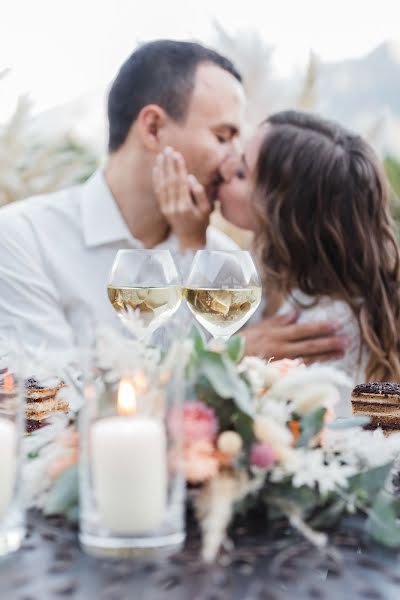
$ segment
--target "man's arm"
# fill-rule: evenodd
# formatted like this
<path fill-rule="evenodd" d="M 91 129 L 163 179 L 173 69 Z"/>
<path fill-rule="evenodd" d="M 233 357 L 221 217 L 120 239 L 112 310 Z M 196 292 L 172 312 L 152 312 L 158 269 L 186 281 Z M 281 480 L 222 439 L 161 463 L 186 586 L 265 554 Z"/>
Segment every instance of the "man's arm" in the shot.
<path fill-rule="evenodd" d="M 307 363 L 322 361 L 335 360 L 343 357 L 347 348 L 351 345 L 351 341 L 345 336 L 336 334 L 341 325 L 327 321 L 302 324 L 296 324 L 297 316 L 296 312 L 289 315 L 277 316 L 264 319 L 257 323 L 243 328 L 241 332 L 245 339 L 245 353 L 267 359 L 272 358 L 276 359 L 287 358 L 301 358 Z"/>
<path fill-rule="evenodd" d="M 9 212 L 0 216 L 0 323 L 4 325 L 13 325 L 18 328 L 22 345 L 33 346 L 44 344 L 48 347 L 56 347 L 66 349 L 71 347 L 73 343 L 73 333 L 63 313 L 61 299 L 53 283 L 47 275 L 40 250 L 29 224 L 22 215 Z"/>

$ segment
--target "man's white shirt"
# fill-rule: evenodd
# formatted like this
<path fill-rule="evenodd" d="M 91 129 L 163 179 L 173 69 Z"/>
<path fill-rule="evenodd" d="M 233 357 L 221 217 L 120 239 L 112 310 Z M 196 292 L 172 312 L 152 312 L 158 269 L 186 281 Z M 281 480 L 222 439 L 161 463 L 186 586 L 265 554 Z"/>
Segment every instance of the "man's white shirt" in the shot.
<path fill-rule="evenodd" d="M 85 184 L 47 195 L 39 196 L 16 202 L 0 210 L 0 325 L 14 325 L 18 327 L 26 345 L 45 344 L 49 347 L 68 348 L 75 344 L 76 329 L 84 324 L 79 322 L 80 315 L 90 314 L 94 322 L 114 326 L 118 326 L 118 319 L 107 297 L 107 284 L 113 261 L 118 249 L 143 248 L 141 242 L 132 236 L 105 181 L 102 171 L 97 171 Z M 239 248 L 227 235 L 210 226 L 207 232 L 207 248 L 219 250 L 233 250 Z M 171 250 L 180 269 L 186 270 L 193 254 L 180 255 L 178 249 L 179 245 L 176 236 L 171 236 L 156 247 Z"/>

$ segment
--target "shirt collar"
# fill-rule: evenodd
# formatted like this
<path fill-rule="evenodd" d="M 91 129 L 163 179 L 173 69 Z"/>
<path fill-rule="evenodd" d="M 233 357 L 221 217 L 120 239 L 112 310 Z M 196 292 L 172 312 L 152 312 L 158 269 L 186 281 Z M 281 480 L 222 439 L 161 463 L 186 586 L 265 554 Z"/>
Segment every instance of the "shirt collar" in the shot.
<path fill-rule="evenodd" d="M 81 210 L 83 229 L 83 233 L 86 246 L 93 247 L 115 242 L 120 241 L 128 241 L 132 247 L 140 248 L 143 247 L 140 241 L 132 236 L 123 218 L 106 182 L 102 171 L 97 170 L 83 186 L 82 191 L 83 195 L 82 199 Z"/>

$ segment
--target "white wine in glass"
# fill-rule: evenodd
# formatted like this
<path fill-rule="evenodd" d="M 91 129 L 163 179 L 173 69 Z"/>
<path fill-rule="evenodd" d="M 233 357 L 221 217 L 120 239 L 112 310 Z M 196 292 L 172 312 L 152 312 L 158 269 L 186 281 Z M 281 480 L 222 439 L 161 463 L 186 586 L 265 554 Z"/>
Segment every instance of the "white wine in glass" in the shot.
<path fill-rule="evenodd" d="M 212 334 L 214 338 L 228 338 L 244 325 L 257 308 L 260 303 L 261 297 L 261 287 L 257 287 L 226 289 L 213 289 L 191 288 L 185 288 L 185 297 L 190 309 L 200 324 Z"/>
<path fill-rule="evenodd" d="M 178 309 L 182 299 L 182 292 L 178 273 L 171 254 L 165 250 L 120 250 L 116 257 L 107 289 L 108 297 L 114 309 L 125 326 L 140 339 L 144 339 L 149 336 L 169 319 Z"/>
<path fill-rule="evenodd" d="M 252 315 L 260 304 L 262 292 L 260 279 L 250 254 L 245 251 L 238 251 L 230 252 L 201 250 L 197 252 L 184 289 L 184 295 L 189 308 L 196 319 L 214 338 L 226 341 L 244 325 Z"/>
<path fill-rule="evenodd" d="M 145 327 L 153 330 L 161 325 L 165 322 L 175 313 L 181 302 L 181 288 L 177 286 L 165 287 L 144 288 L 140 287 L 116 287 L 109 285 L 107 289 L 109 299 L 121 320 L 126 322 L 132 320 L 132 313 L 137 314 Z"/>

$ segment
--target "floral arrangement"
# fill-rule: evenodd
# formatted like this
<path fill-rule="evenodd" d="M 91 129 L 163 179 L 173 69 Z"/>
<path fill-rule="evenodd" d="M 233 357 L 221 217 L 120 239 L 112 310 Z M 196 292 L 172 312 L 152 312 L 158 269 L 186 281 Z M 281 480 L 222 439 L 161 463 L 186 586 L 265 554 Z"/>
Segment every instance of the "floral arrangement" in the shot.
<path fill-rule="evenodd" d="M 400 546 L 400 531 L 395 522 L 400 514 L 400 500 L 393 495 L 390 483 L 393 461 L 400 451 L 400 435 L 385 438 L 381 430 L 367 431 L 361 428 L 368 421 L 364 418 L 334 420 L 334 406 L 338 399 L 337 385 L 348 385 L 347 377 L 333 368 L 318 365 L 307 367 L 300 361 L 281 360 L 268 362 L 254 357 L 242 358 L 243 344 L 241 337 L 234 337 L 222 352 L 209 350 L 200 334 L 196 332 L 193 352 L 189 368 L 194 385 L 192 395 L 195 399 L 184 406 L 184 467 L 188 483 L 201 484 L 195 497 L 195 504 L 203 535 L 203 559 L 213 561 L 225 537 L 228 527 L 236 512 L 243 512 L 254 506 L 264 506 L 269 520 L 286 519 L 311 542 L 320 547 L 328 543 L 327 535 L 321 531 L 336 522 L 344 515 L 359 512 L 366 515 L 365 529 L 372 538 L 388 546 Z"/>
<path fill-rule="evenodd" d="M 384 436 L 382 430 L 366 431 L 362 427 L 366 422 L 365 417 L 335 420 L 334 405 L 338 398 L 337 385 L 348 384 L 346 376 L 333 368 L 319 365 L 307 367 L 300 361 L 281 360 L 267 362 L 254 357 L 243 357 L 243 339 L 234 336 L 224 348 L 210 348 L 196 328 L 192 337 L 192 344 L 187 351 L 187 398 L 183 410 L 183 469 L 192 494 L 195 511 L 202 530 L 203 541 L 202 556 L 205 561 L 214 561 L 226 537 L 229 526 L 237 512 L 243 513 L 255 507 L 264 509 L 269 521 L 285 520 L 316 546 L 323 547 L 328 543 L 326 530 L 346 515 L 365 514 L 365 531 L 375 540 L 389 547 L 400 546 L 400 530 L 396 524 L 400 514 L 400 499 L 395 496 L 391 484 L 394 460 L 400 451 L 400 435 Z M 76 517 L 77 491 L 76 463 L 78 456 L 76 435 L 72 427 L 61 438 L 57 434 L 57 460 L 47 464 L 47 473 L 52 483 L 47 493 L 41 493 L 38 503 L 46 514 L 65 513 Z M 56 454 L 46 445 L 43 450 L 48 456 Z M 170 426 L 175 426 L 171 417 Z"/>

